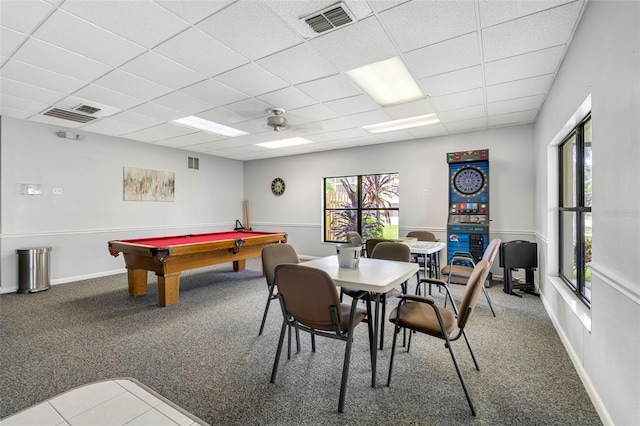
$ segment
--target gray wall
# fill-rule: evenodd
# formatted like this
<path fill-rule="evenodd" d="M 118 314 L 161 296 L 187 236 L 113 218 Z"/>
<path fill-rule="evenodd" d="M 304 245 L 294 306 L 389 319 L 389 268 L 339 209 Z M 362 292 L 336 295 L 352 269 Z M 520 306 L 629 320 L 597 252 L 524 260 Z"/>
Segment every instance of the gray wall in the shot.
<path fill-rule="evenodd" d="M 541 281 L 542 299 L 555 325 L 605 424 L 627 425 L 640 424 L 640 285 L 637 269 L 640 258 L 640 200 L 637 184 L 640 180 L 640 143 L 640 2 L 590 1 L 586 8 L 569 50 L 535 127 L 536 189 L 536 231 L 540 248 L 543 254 L 540 273 L 545 279 Z M 590 94 L 592 105 L 593 145 L 593 213 L 592 302 L 590 311 L 569 294 L 556 276 L 557 268 L 557 174 L 555 138 L 567 134 L 563 127 Z"/>
<path fill-rule="evenodd" d="M 17 249 L 33 247 L 51 246 L 52 280 L 54 284 L 107 274 L 124 270 L 122 257 L 112 258 L 107 251 L 107 240 L 143 236 L 203 232 L 233 228 L 236 219 L 242 218 L 243 162 L 194 153 L 101 135 L 85 133 L 85 140 L 77 141 L 55 137 L 56 127 L 2 117 L 2 199 L 0 217 L 2 233 L 1 244 L 1 286 L 3 292 L 17 290 Z M 123 166 L 176 172 L 176 202 L 155 202 L 123 201 Z M 41 183 L 42 195 L 32 196 L 21 194 L 21 183 Z M 188 155 L 200 157 L 200 170 L 187 169 Z M 63 195 L 52 195 L 52 188 L 62 188 Z"/>

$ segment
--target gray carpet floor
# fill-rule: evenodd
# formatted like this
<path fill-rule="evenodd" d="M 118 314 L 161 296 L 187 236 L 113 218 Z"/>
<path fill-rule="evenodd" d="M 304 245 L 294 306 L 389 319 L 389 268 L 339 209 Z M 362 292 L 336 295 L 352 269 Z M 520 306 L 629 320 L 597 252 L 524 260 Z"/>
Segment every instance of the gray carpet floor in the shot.
<path fill-rule="evenodd" d="M 154 274 L 149 274 L 149 294 L 134 298 L 128 295 L 125 274 L 54 286 L 50 290 L 32 294 L 7 294 L 0 296 L 0 418 L 87 383 L 114 377 L 132 377 L 211 424 L 238 425 L 356 425 L 383 424 L 406 425 L 600 425 L 600 420 L 539 298 L 528 294 L 521 298 L 504 294 L 500 285 L 489 287 L 497 317 L 493 318 L 483 295 L 467 329 L 482 370 L 476 371 L 463 340 L 453 344 L 478 412 L 472 417 L 450 357 L 440 340 L 415 334 L 410 352 L 398 347 L 391 386 L 385 387 L 389 365 L 392 325 L 386 322 L 384 350 L 378 352 L 378 387 L 371 388 L 366 323 L 356 329 L 344 414 L 337 412 L 344 342 L 317 338 L 317 352 L 312 353 L 309 336 L 302 333 L 302 350 L 287 361 L 283 353 L 275 385 L 269 382 L 282 317 L 278 303 L 272 305 L 263 336 L 257 335 L 268 291 L 259 260 L 248 260 L 245 272 L 233 273 L 229 263 L 182 273 L 179 303 L 165 309 L 158 306 Z M 453 286 L 458 301 L 464 286 Z"/>

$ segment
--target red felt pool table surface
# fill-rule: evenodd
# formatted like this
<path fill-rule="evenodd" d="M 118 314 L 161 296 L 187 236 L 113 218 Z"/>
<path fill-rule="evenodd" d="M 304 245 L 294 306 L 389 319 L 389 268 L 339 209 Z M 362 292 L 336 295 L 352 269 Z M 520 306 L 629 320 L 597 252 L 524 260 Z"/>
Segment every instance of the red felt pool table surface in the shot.
<path fill-rule="evenodd" d="M 147 271 L 154 271 L 158 279 L 158 298 L 160 306 L 167 306 L 177 303 L 179 299 L 179 280 L 181 271 L 226 262 L 233 262 L 234 271 L 244 270 L 246 259 L 260 256 L 263 247 L 269 244 L 286 242 L 287 236 L 281 232 L 271 232 L 247 231 L 241 230 L 199 234 L 192 234 L 109 241 L 108 245 L 111 255 L 117 257 L 119 253 L 123 254 L 128 274 L 129 295 L 137 296 L 147 293 Z"/>

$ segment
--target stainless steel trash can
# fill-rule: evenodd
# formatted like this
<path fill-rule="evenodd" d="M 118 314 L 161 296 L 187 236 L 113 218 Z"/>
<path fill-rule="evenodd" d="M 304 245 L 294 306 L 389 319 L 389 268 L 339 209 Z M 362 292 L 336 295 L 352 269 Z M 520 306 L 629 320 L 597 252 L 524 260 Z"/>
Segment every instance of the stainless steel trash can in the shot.
<path fill-rule="evenodd" d="M 37 248 L 21 249 L 17 250 L 18 258 L 18 276 L 19 286 L 18 293 L 29 293 L 42 291 L 50 289 L 50 259 L 51 247 L 44 247 L 42 248 Z"/>

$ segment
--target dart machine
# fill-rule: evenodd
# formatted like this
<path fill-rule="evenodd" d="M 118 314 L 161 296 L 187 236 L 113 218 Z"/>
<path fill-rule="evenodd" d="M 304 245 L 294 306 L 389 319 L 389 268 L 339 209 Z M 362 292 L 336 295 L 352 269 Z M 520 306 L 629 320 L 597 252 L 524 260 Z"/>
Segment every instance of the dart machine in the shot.
<path fill-rule="evenodd" d="M 447 153 L 447 162 L 449 166 L 449 207 L 447 227 L 447 259 L 449 263 L 454 252 L 459 251 L 470 252 L 476 263 L 481 259 L 489 241 L 489 150 L 481 150 Z"/>

